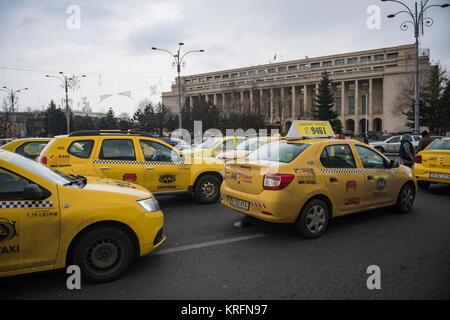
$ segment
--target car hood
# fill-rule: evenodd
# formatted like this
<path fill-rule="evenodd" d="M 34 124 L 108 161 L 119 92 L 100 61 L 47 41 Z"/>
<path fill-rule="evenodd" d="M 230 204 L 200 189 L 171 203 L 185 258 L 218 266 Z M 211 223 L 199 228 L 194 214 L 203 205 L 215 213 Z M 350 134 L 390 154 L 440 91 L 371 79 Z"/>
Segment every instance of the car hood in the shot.
<path fill-rule="evenodd" d="M 152 193 L 143 187 L 136 184 L 131 183 L 123 181 L 116 180 L 103 178 L 99 177 L 86 177 L 87 181 L 85 186 L 82 190 L 100 191 L 98 192 L 114 193 L 118 195 L 123 195 L 135 197 L 137 199 L 144 199 L 153 197 Z"/>

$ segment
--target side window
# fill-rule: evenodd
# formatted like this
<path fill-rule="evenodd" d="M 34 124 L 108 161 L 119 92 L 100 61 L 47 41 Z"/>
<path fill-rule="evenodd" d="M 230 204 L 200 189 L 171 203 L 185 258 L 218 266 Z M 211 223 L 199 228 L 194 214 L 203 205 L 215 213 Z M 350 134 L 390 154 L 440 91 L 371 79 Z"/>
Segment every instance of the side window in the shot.
<path fill-rule="evenodd" d="M 175 151 L 168 147 L 159 143 L 153 141 L 145 140 L 140 140 L 140 144 L 144 155 L 145 161 L 168 162 L 175 162 L 179 161 L 178 155 Z"/>
<path fill-rule="evenodd" d="M 246 141 L 245 139 L 237 139 L 236 144 L 236 146 L 238 146 L 242 143 Z"/>
<path fill-rule="evenodd" d="M 383 169 L 386 168 L 386 163 L 383 157 L 382 157 L 374 151 L 362 146 L 358 145 L 356 145 L 356 149 L 359 155 L 364 168 L 379 168 Z"/>
<path fill-rule="evenodd" d="M 16 149 L 16 153 L 17 153 L 28 158 L 35 159 L 40 153 L 47 143 L 42 141 L 35 141 L 31 142 L 28 142 L 23 144 L 18 148 Z"/>
<path fill-rule="evenodd" d="M 90 157 L 94 144 L 94 140 L 82 140 L 80 141 L 76 141 L 72 142 L 67 151 L 70 154 L 80 158 L 86 159 Z"/>
<path fill-rule="evenodd" d="M 0 200 L 5 201 L 18 200 L 22 200 L 22 193 L 26 185 L 30 184 L 30 181 L 14 173 L 0 167 Z"/>
<path fill-rule="evenodd" d="M 224 146 L 225 150 L 230 150 L 234 149 L 235 145 L 234 147 L 234 139 L 230 139 L 224 142 Z"/>
<path fill-rule="evenodd" d="M 326 147 L 323 151 L 320 157 L 320 161 L 325 168 L 356 168 L 355 161 L 351 150 L 349 145 L 332 145 Z"/>
<path fill-rule="evenodd" d="M 399 143 L 400 141 L 400 137 L 395 137 L 391 138 L 391 139 L 386 142 L 388 143 Z"/>
<path fill-rule="evenodd" d="M 116 160 L 131 161 L 135 161 L 136 159 L 134 148 L 132 140 L 124 139 L 105 139 L 102 144 L 99 156 L 100 160 Z"/>

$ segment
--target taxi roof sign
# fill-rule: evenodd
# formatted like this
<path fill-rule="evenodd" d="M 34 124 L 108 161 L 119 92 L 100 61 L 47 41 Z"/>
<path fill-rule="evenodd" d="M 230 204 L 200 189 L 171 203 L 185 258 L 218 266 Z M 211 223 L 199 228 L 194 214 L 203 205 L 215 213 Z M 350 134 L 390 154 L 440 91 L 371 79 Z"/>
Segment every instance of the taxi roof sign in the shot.
<path fill-rule="evenodd" d="M 335 136 L 333 130 L 329 121 L 320 121 L 310 120 L 312 121 L 304 120 L 295 120 L 292 124 L 286 137 L 289 140 L 303 139 L 318 138 L 331 138 Z"/>

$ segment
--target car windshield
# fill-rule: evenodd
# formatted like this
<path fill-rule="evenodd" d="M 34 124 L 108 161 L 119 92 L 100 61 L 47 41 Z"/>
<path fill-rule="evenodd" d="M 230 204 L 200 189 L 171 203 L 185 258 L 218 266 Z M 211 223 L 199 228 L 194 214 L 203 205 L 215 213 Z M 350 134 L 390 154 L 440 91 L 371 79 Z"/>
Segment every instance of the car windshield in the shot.
<path fill-rule="evenodd" d="M 20 167 L 44 178 L 57 184 L 61 185 L 65 185 L 71 183 L 73 179 L 70 177 L 61 173 L 52 170 L 33 160 L 17 155 L 13 157 L 8 161 Z"/>
<path fill-rule="evenodd" d="M 267 144 L 269 142 L 266 140 L 262 140 L 257 138 L 253 138 L 243 142 L 236 147 L 236 150 L 253 151 L 257 149 L 263 145 Z"/>
<path fill-rule="evenodd" d="M 309 146 L 311 144 L 295 143 L 288 143 L 285 141 L 279 141 L 275 142 L 266 144 L 250 154 L 247 159 L 254 160 L 272 161 L 275 162 L 288 163 L 292 161 Z"/>
<path fill-rule="evenodd" d="M 450 140 L 439 140 L 435 141 L 429 146 L 427 150 L 450 150 Z"/>
<path fill-rule="evenodd" d="M 210 139 L 209 139 L 197 146 L 197 148 L 204 149 L 208 149 L 212 148 L 222 140 L 222 138 L 212 138 Z"/>

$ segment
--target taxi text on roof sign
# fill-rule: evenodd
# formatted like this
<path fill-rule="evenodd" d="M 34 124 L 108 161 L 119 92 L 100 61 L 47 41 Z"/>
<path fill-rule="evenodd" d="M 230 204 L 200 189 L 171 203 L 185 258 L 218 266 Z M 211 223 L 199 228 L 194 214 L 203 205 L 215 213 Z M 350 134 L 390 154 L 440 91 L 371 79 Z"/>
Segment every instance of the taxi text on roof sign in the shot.
<path fill-rule="evenodd" d="M 290 140 L 297 139 L 317 138 L 321 138 L 334 137 L 334 133 L 330 123 L 327 121 L 315 121 L 295 120 L 292 124 L 288 133 L 286 137 Z"/>

